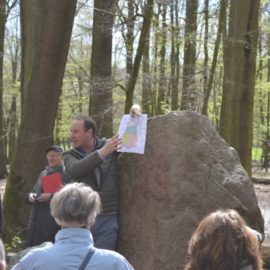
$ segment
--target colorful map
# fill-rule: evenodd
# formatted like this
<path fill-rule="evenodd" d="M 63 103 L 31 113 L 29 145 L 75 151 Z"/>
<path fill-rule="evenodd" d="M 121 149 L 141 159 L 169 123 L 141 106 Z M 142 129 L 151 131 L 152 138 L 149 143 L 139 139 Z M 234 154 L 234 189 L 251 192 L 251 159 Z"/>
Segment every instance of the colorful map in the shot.
<path fill-rule="evenodd" d="M 145 141 L 146 137 L 147 118 L 147 114 L 143 114 L 139 116 L 132 117 L 129 115 L 125 115 L 122 117 L 120 125 L 118 134 L 122 139 L 122 143 L 121 147 L 118 151 L 118 152 L 122 152 L 137 153 L 144 154 Z"/>

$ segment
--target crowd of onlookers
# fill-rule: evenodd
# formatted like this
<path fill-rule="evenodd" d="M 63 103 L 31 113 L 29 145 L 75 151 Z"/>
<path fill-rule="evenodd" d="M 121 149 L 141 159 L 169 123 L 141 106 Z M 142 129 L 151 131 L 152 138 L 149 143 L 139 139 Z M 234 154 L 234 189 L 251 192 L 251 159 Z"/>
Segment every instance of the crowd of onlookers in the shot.
<path fill-rule="evenodd" d="M 55 194 L 50 203 L 52 216 L 61 228 L 57 233 L 55 239 L 55 243 L 46 244 L 45 247 L 34 248 L 21 259 L 18 264 L 13 267 L 12 270 L 50 269 L 55 270 L 67 269 L 126 270 L 134 269 L 130 264 L 123 256 L 116 252 L 104 249 L 95 248 L 93 239 L 89 229 L 94 224 L 96 216 L 100 213 L 101 202 L 98 193 L 85 184 L 79 183 L 68 184 Z M 184 270 L 263 270 L 263 264 L 259 249 L 262 238 L 258 232 L 248 227 L 243 218 L 239 215 L 237 211 L 230 209 L 218 210 L 209 214 L 201 220 L 191 238 L 188 245 L 187 260 Z M 2 242 L 0 242 L 0 270 L 5 268 L 5 252 Z"/>
<path fill-rule="evenodd" d="M 12 269 L 17 270 L 45 269 L 56 270 L 67 269 L 124 270 L 133 270 L 133 266 L 120 254 L 116 252 L 119 227 L 118 221 L 119 199 L 119 179 L 117 165 L 117 150 L 121 145 L 121 139 L 117 135 L 107 140 L 97 138 L 96 133 L 96 126 L 94 121 L 86 116 L 76 116 L 71 123 L 71 137 L 74 148 L 65 152 L 59 145 L 53 145 L 47 148 L 46 152 L 48 164 L 40 174 L 31 192 L 26 195 L 26 202 L 32 205 L 27 230 L 26 246 L 36 246 L 47 241 L 51 242 L 43 247 L 34 248 L 24 256 L 20 260 Z M 234 209 L 218 210 L 206 216 L 199 224 L 189 242 L 185 270 L 262 270 L 262 261 L 259 249 L 261 237 L 259 233 L 249 227 L 238 213 Z M 0 242 L 0 270 L 5 268 L 5 254 L 2 242 Z M 133 105 L 130 111 L 131 117 L 139 117 L 141 113 L 139 105 Z"/>

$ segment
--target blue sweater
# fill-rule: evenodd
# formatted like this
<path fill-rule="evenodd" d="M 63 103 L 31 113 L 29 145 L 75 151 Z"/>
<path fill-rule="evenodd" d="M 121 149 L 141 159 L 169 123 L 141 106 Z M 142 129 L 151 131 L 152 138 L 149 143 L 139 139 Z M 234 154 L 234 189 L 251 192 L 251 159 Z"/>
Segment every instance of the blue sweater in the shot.
<path fill-rule="evenodd" d="M 56 235 L 55 244 L 50 244 L 42 248 L 33 249 L 21 259 L 19 263 L 10 270 L 32 270 L 36 269 L 41 270 L 77 270 L 83 261 L 91 246 L 93 248 L 93 241 L 91 233 L 87 229 L 81 228 L 63 228 Z M 96 249 L 95 252 L 90 261 L 85 269 L 89 270 L 135 270 L 122 255 L 113 251 L 98 249 Z"/>

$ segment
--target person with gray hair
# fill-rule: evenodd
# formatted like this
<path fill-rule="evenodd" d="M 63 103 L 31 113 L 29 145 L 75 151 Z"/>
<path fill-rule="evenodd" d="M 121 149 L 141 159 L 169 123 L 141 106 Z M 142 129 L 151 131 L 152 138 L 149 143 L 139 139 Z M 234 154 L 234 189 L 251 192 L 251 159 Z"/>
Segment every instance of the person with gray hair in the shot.
<path fill-rule="evenodd" d="M 63 187 L 60 191 L 55 194 L 50 203 L 51 209 L 51 213 L 55 220 L 61 227 L 61 229 L 56 235 L 54 244 L 50 243 L 44 247 L 33 249 L 21 259 L 19 263 L 12 268 L 12 270 L 29 270 L 36 269 L 43 270 L 47 269 L 54 270 L 84 270 L 135 270 L 124 257 L 115 251 L 94 248 L 92 235 L 89 229 L 93 224 L 97 215 L 100 211 L 101 206 L 99 194 L 90 187 L 82 183 L 71 183 Z"/>

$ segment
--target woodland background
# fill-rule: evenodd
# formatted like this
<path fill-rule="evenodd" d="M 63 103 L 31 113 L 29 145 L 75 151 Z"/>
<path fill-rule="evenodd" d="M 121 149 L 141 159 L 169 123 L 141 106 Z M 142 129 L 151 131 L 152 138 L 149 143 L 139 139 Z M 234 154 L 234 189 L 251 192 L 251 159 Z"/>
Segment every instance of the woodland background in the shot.
<path fill-rule="evenodd" d="M 69 125 L 73 115 L 81 112 L 91 115 L 97 122 L 99 136 L 109 137 L 117 132 L 120 118 L 135 103 L 140 103 L 144 112 L 151 116 L 165 114 L 174 110 L 192 110 L 208 116 L 225 140 L 237 150 L 244 167 L 251 176 L 252 162 L 252 150 L 270 138 L 270 2 L 260 0 L 86 0 L 0 0 L 0 178 L 8 178 L 4 200 L 5 220 L 4 234 L 7 241 L 24 232 L 29 208 L 22 203 L 25 194 L 29 192 L 39 173 L 45 164 L 45 148 L 52 143 L 61 144 L 66 150 L 71 146 L 69 136 Z"/>

